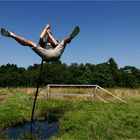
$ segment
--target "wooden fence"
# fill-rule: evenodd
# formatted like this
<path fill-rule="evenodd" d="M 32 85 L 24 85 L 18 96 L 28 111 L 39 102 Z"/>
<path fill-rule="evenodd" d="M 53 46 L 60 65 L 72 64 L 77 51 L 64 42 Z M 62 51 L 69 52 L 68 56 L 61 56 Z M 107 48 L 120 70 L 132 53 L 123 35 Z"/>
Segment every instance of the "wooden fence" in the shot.
<path fill-rule="evenodd" d="M 108 101 L 104 98 L 102 97 L 98 94 L 100 90 L 101 91 L 104 92 L 104 93 L 109 95 L 122 102 L 127 104 L 127 102 L 122 99 L 109 91 L 97 85 L 71 85 L 55 84 L 49 84 L 44 88 L 47 89 L 47 99 L 51 99 L 49 98 L 59 96 L 64 97 L 89 97 L 94 99 L 97 98 L 103 102 L 106 103 L 110 102 Z M 83 87 L 84 89 L 87 88 L 91 90 L 88 90 L 88 93 L 82 93 L 83 90 L 84 92 Z M 54 90 L 53 91 L 52 93 L 52 88 L 53 89 L 56 89 Z M 78 90 L 76 89 L 80 89 Z M 85 91 L 87 91 L 86 89 Z M 80 90 L 81 89 L 81 92 Z"/>

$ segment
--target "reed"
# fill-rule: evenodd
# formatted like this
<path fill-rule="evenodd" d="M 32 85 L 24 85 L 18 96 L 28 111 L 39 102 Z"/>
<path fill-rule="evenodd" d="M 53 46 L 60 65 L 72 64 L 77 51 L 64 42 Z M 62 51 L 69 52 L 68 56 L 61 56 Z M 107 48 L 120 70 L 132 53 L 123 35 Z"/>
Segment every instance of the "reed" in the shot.
<path fill-rule="evenodd" d="M 91 87 L 61 87 L 51 87 L 50 91 L 48 92 L 58 94 L 65 93 L 72 94 L 70 93 L 83 94 L 91 94 L 95 93 L 95 89 Z M 140 98 L 140 88 L 135 89 L 127 88 L 104 88 L 107 90 L 119 97 L 124 98 Z M 26 94 L 32 96 L 33 96 L 36 90 L 36 88 L 23 88 L 19 87 L 21 88 L 0 88 L 0 95 L 9 95 L 13 93 L 13 92 Z M 105 98 L 110 99 L 114 99 L 111 96 L 100 90 L 97 90 L 96 93 L 102 97 Z M 40 90 L 39 95 L 38 93 L 39 98 L 43 98 L 46 97 L 47 92 L 47 88 L 44 88 L 43 91 L 41 87 Z"/>

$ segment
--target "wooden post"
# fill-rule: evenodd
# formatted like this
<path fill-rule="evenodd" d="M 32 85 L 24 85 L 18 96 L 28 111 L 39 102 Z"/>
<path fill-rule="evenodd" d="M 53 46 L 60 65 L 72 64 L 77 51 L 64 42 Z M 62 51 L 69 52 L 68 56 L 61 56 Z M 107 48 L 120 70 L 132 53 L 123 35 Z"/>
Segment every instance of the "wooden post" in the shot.
<path fill-rule="evenodd" d="M 47 85 L 47 99 L 49 99 L 50 86 L 51 85 Z"/>

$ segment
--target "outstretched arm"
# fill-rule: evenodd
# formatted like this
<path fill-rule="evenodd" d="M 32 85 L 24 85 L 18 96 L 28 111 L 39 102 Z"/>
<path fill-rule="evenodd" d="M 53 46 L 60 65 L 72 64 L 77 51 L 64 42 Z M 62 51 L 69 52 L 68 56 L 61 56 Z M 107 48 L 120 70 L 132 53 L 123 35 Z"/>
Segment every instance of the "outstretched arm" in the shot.
<path fill-rule="evenodd" d="M 50 29 L 47 29 L 47 33 L 48 37 L 47 35 L 47 40 L 51 42 L 51 44 L 52 42 L 54 46 L 57 46 L 58 45 L 58 41 L 56 39 L 52 34 L 50 31 Z"/>
<path fill-rule="evenodd" d="M 40 35 L 40 39 L 44 39 L 47 33 L 47 30 L 50 29 L 50 23 L 48 21 L 48 23 L 43 30 Z"/>
<path fill-rule="evenodd" d="M 44 39 L 47 39 L 47 41 L 53 43 L 54 46 L 57 46 L 58 44 L 58 42 L 52 34 L 50 30 L 50 26 L 51 28 L 50 23 L 49 21 L 48 23 L 45 27 L 40 36 L 39 43 L 43 48 L 44 44 Z"/>
<path fill-rule="evenodd" d="M 47 29 L 50 28 L 50 23 L 48 23 L 43 30 L 40 35 L 39 42 L 40 46 L 43 47 L 44 47 L 44 40 L 46 36 L 47 32 Z"/>

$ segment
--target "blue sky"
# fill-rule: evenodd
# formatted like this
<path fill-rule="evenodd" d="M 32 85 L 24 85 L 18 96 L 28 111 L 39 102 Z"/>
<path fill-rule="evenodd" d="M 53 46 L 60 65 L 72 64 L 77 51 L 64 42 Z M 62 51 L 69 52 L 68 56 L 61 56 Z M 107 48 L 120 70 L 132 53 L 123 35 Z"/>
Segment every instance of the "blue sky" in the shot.
<path fill-rule="evenodd" d="M 39 36 L 42 30 L 49 20 L 51 21 L 51 30 L 54 36 L 59 40 L 61 40 L 68 35 L 69 35 L 74 26 L 78 24 L 81 29 L 81 33 L 66 47 L 61 59 L 62 63 L 70 64 L 73 63 L 86 63 L 97 64 L 105 62 L 111 57 L 113 57 L 117 63 L 119 67 L 123 67 L 127 65 L 134 66 L 140 69 L 140 1 L 108 1 L 102 0 L 104 1 L 18 1 L 0 1 L 0 28 L 4 27 L 20 36 L 21 36 L 36 43 L 38 43 Z M 41 63 L 41 58 L 34 53 L 29 47 L 22 46 L 12 39 L 0 36 L 0 66 L 7 63 L 16 64 L 19 66 L 26 67 L 35 63 Z"/>

